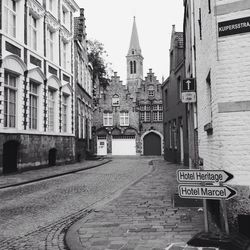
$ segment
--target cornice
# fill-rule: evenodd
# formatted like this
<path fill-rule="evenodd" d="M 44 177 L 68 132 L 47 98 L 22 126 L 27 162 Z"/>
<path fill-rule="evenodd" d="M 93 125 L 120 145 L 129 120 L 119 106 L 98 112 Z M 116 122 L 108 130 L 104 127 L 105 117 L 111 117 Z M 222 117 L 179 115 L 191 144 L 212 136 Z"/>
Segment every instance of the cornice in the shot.
<path fill-rule="evenodd" d="M 45 10 L 41 5 L 40 3 L 35 0 L 28 0 L 27 4 L 32 15 L 33 15 L 37 18 L 42 18 L 45 14 Z"/>
<path fill-rule="evenodd" d="M 59 30 L 60 26 L 59 22 L 48 12 L 46 12 L 45 16 L 45 18 L 46 16 L 45 21 L 49 28 L 50 29 L 54 32 L 58 30 Z"/>

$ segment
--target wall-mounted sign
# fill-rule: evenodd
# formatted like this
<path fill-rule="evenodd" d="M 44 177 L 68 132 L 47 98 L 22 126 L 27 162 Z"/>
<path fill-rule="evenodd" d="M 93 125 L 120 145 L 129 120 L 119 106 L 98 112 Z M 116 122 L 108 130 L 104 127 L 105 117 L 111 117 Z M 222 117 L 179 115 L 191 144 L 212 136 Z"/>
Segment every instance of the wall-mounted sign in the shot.
<path fill-rule="evenodd" d="M 196 93 L 194 92 L 182 92 L 182 102 L 185 103 L 191 103 L 196 102 Z"/>
<path fill-rule="evenodd" d="M 234 19 L 232 20 L 221 22 L 218 23 L 218 31 L 219 37 L 221 37 L 230 35 L 239 34 L 243 33 L 250 32 L 250 17 L 246 17 L 244 18 Z"/>
<path fill-rule="evenodd" d="M 182 83 L 182 92 L 195 92 L 195 79 L 193 78 L 187 78 L 189 79 L 184 79 Z"/>
<path fill-rule="evenodd" d="M 120 99 L 118 95 L 114 95 L 112 98 L 112 106 L 120 106 Z"/>

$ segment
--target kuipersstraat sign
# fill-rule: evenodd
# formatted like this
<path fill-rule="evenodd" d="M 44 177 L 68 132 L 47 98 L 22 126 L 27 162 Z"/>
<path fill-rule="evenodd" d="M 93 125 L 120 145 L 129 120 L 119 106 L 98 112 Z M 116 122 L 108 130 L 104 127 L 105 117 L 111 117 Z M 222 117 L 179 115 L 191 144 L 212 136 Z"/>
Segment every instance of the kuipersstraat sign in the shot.
<path fill-rule="evenodd" d="M 250 17 L 243 17 L 245 18 L 240 18 L 226 21 L 218 23 L 218 31 L 219 37 L 244 33 L 250 32 Z"/>

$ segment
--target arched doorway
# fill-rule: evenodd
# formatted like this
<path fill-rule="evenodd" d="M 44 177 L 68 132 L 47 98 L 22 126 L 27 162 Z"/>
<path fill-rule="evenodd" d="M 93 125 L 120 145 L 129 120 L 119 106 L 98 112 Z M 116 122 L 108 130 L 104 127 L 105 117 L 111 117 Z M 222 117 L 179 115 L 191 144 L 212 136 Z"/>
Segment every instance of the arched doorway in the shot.
<path fill-rule="evenodd" d="M 161 155 L 161 137 L 157 134 L 153 132 L 149 132 L 151 133 L 146 134 L 143 139 L 143 154 L 146 155 Z"/>
<path fill-rule="evenodd" d="M 12 141 L 7 141 L 3 146 L 3 174 L 7 174 L 9 173 L 16 172 L 17 170 L 17 159 L 19 142 L 14 140 L 10 140 Z"/>
<path fill-rule="evenodd" d="M 57 151 L 56 148 L 53 148 L 49 150 L 49 160 L 48 158 L 49 162 L 49 166 L 55 166 L 56 164 L 56 155 Z"/>

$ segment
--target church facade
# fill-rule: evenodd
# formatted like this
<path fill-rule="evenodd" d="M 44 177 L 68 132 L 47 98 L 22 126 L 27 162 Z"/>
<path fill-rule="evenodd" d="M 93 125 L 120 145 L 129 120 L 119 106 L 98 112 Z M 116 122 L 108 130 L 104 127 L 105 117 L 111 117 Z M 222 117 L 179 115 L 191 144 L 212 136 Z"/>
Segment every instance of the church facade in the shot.
<path fill-rule="evenodd" d="M 163 116 L 161 83 L 157 79 L 151 68 L 143 80 L 143 58 L 140 46 L 135 19 L 134 19 L 129 49 L 126 57 L 127 63 L 127 81 L 124 85 L 119 76 L 115 73 L 109 85 L 106 89 L 100 88 L 94 113 L 94 119 L 93 121 L 94 127 L 93 131 L 95 143 L 95 152 L 99 155 L 162 155 L 164 147 L 163 142 Z"/>

